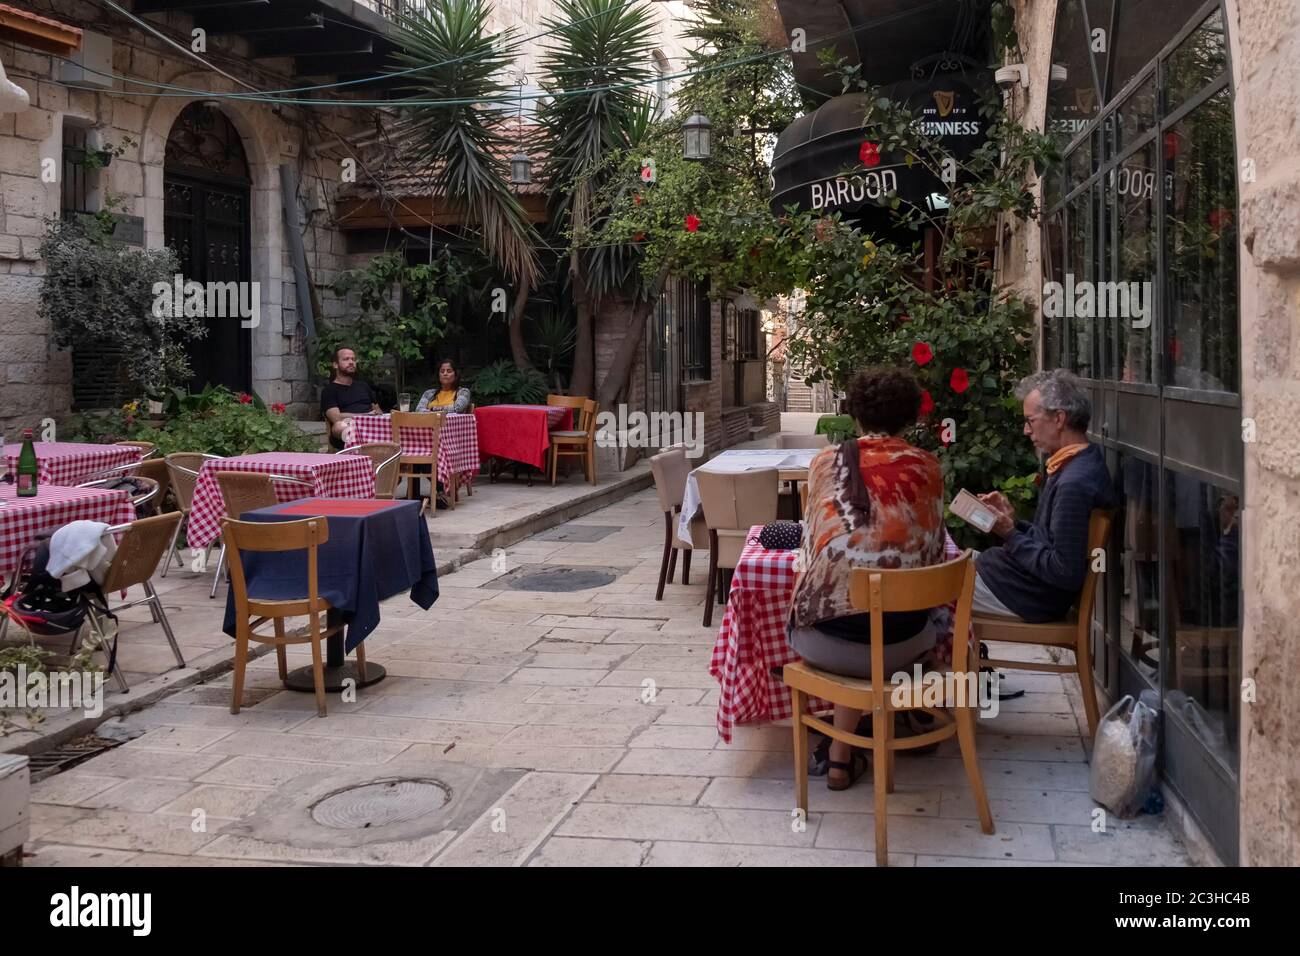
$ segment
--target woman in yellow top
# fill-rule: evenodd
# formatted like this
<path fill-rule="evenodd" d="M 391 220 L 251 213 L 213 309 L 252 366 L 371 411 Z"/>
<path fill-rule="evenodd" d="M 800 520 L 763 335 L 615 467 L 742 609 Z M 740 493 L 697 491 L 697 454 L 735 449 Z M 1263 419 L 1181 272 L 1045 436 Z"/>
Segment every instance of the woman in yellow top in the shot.
<path fill-rule="evenodd" d="M 459 385 L 459 376 L 454 364 L 450 359 L 444 359 L 439 366 L 439 388 L 426 390 L 422 395 L 414 410 L 418 412 L 442 412 L 462 414 L 468 412 L 472 402 L 470 390 Z"/>

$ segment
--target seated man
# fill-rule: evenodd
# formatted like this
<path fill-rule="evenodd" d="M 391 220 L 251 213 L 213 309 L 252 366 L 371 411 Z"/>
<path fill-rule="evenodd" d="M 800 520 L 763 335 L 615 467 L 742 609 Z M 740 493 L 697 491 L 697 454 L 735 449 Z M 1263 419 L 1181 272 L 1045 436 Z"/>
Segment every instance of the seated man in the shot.
<path fill-rule="evenodd" d="M 1017 521 L 1010 503 L 1000 491 L 978 497 L 999 516 L 991 532 L 1004 539 L 1002 544 L 978 554 L 974 612 L 1018 617 L 1033 624 L 1062 620 L 1078 598 L 1091 560 L 1087 547 L 1090 515 L 1094 509 L 1111 507 L 1114 499 L 1112 483 L 1101 447 L 1089 443 L 1086 436 L 1091 414 L 1091 399 L 1074 374 L 1064 370 L 1038 372 L 1022 381 L 1015 394 L 1023 400 L 1024 431 L 1046 463 L 1047 479 L 1042 486 L 1033 522 Z"/>
<path fill-rule="evenodd" d="M 355 378 L 357 367 L 355 352 L 345 347 L 337 349 L 332 361 L 333 374 L 330 382 L 325 385 L 321 394 L 321 411 L 330 428 L 330 445 L 338 450 L 344 447 L 343 435 L 346 421 L 358 414 L 378 413 L 380 409 L 376 403 L 370 386 L 365 382 Z"/>

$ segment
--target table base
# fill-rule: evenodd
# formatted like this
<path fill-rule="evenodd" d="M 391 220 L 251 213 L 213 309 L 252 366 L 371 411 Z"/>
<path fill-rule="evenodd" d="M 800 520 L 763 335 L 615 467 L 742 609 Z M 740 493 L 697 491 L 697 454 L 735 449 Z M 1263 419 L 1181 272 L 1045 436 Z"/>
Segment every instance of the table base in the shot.
<path fill-rule="evenodd" d="M 386 676 L 386 669 L 381 665 L 367 661 L 365 681 L 361 680 L 358 666 L 350 661 L 340 666 L 324 666 L 323 671 L 325 690 L 330 693 L 344 691 L 346 681 L 354 682 L 347 685 L 355 689 L 368 686 L 383 680 Z M 310 693 L 315 693 L 314 673 L 312 666 L 308 665 L 289 671 L 284 683 L 285 689 Z"/>

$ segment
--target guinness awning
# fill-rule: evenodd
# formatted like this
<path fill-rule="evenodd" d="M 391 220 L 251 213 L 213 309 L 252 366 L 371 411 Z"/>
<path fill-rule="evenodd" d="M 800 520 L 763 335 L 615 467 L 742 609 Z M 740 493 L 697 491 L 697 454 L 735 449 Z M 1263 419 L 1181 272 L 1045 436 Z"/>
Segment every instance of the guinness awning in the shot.
<path fill-rule="evenodd" d="M 892 197 L 939 212 L 946 208 L 946 197 L 951 187 L 920 162 L 908 163 L 905 155 L 880 154 L 874 157 L 869 146 L 864 155 L 863 144 L 879 142 L 862 124 L 871 100 L 866 93 L 840 95 L 792 123 L 779 137 L 774 152 L 772 210 L 779 215 L 791 204 L 802 210 L 837 212 L 850 221 L 883 217 Z M 977 94 L 969 84 L 952 76 L 925 81 L 909 81 L 881 91 L 887 96 L 910 107 L 920 131 L 935 142 L 944 153 L 962 161 L 987 139 L 987 122 L 980 114 Z"/>

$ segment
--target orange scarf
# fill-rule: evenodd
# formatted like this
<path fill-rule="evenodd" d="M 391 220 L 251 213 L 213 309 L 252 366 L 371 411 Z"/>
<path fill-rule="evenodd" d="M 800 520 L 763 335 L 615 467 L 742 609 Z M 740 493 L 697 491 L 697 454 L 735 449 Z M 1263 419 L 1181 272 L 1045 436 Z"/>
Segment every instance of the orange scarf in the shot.
<path fill-rule="evenodd" d="M 1049 476 L 1053 474 L 1079 453 L 1090 446 L 1085 442 L 1064 446 L 1048 458 L 1046 465 L 1046 471 Z"/>

